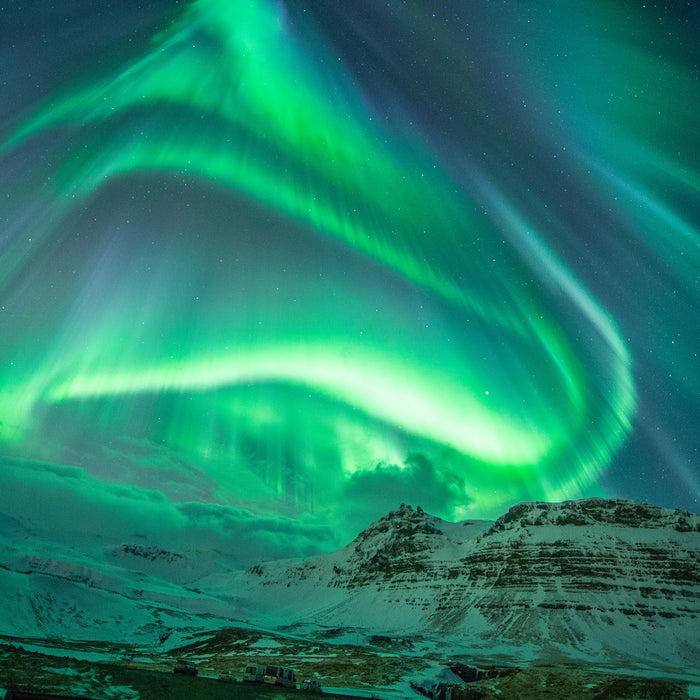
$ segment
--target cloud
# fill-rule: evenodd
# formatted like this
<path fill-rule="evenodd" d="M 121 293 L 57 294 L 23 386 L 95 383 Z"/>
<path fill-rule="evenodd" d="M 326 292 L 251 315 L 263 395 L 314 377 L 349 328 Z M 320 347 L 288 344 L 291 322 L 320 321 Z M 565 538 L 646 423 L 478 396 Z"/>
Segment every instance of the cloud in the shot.
<path fill-rule="evenodd" d="M 0 457 L 0 511 L 22 523 L 37 539 L 71 545 L 94 553 L 106 546 L 128 542 L 144 542 L 174 551 L 217 551 L 234 567 L 244 567 L 261 560 L 313 554 L 332 548 L 335 543 L 331 529 L 319 524 L 309 517 L 294 519 L 270 513 L 258 514 L 240 508 L 212 503 L 174 503 L 158 490 L 99 481 L 79 467 Z"/>
<path fill-rule="evenodd" d="M 435 459 L 421 453 L 415 453 L 408 456 L 403 465 L 377 464 L 373 469 L 357 472 L 349 477 L 343 487 L 342 500 L 350 506 L 348 519 L 360 529 L 403 503 L 421 507 L 429 513 L 448 519 L 453 518 L 456 510 L 468 504 L 464 480 L 448 465 L 451 459 L 449 454 L 442 455 L 438 458 L 447 463 L 436 466 Z"/>

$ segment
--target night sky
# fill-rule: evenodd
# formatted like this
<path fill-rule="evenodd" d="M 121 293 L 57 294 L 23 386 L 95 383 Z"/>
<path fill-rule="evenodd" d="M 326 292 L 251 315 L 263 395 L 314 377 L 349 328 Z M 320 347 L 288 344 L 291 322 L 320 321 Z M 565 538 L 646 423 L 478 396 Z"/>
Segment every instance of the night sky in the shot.
<path fill-rule="evenodd" d="M 496 517 L 516 502 L 600 496 L 627 497 L 697 512 L 700 489 L 700 153 L 698 55 L 699 6 L 691 2 L 550 1 L 389 2 L 194 0 L 190 2 L 75 2 L 5 3 L 0 16 L 0 510 L 50 540 L 95 536 L 106 542 L 142 538 L 164 547 L 211 546 L 240 560 L 305 554 L 339 547 L 376 518 L 406 501 L 449 520 Z"/>

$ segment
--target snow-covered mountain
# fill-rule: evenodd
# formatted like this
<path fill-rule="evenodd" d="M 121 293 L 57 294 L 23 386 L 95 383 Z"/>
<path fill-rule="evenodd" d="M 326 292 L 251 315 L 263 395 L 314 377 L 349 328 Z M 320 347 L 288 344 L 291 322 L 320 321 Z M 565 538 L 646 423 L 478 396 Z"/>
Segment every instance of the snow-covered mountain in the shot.
<path fill-rule="evenodd" d="M 450 523 L 405 505 L 372 524 L 343 549 L 310 559 L 261 562 L 246 571 L 230 571 L 215 553 L 168 551 L 141 543 L 103 547 L 88 554 L 71 551 L 24 551 L 22 544 L 31 534 L 19 532 L 17 523 L 5 523 L 5 533 L 12 531 L 15 544 L 0 546 L 0 583 L 4 604 L 0 635 L 102 639 L 170 645 L 195 633 L 243 623 L 269 629 L 289 629 L 308 638 L 333 628 L 338 639 L 352 634 L 357 641 L 374 636 L 421 639 L 424 645 L 467 652 L 475 658 L 495 658 L 496 653 L 521 662 L 567 658 L 623 667 L 682 669 L 700 676 L 700 515 L 622 500 L 589 499 L 559 503 L 527 503 L 516 506 L 495 522 L 477 521 Z"/>
<path fill-rule="evenodd" d="M 9 637 L 48 638 L 70 640 L 109 640 L 127 643 L 158 644 L 170 638 L 175 641 L 202 629 L 210 629 L 226 624 L 228 617 L 228 605 L 208 597 L 190 584 L 212 571 L 227 571 L 226 566 L 216 552 L 172 552 L 138 543 L 103 546 L 98 536 L 79 543 L 47 541 L 17 520 L 0 516 L 0 589 L 4 609 L 0 617 L 0 634 Z"/>
<path fill-rule="evenodd" d="M 526 661 L 552 654 L 606 662 L 616 657 L 635 658 L 641 664 L 700 667 L 700 516 L 623 500 L 592 499 L 560 503 L 527 503 L 516 506 L 495 522 L 448 523 L 406 505 L 382 518 L 337 552 L 305 561 L 273 562 L 254 567 L 246 574 L 215 578 L 208 583 L 223 597 L 228 590 L 256 604 L 249 612 L 266 624 L 313 622 L 324 626 L 361 628 L 388 636 L 428 635 L 474 650 L 505 653 Z"/>

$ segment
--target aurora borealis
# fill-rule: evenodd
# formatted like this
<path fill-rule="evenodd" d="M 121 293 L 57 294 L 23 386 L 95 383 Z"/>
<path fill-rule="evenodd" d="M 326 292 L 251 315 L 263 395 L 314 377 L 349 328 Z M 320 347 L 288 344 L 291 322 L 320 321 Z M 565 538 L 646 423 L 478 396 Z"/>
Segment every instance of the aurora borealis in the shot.
<path fill-rule="evenodd" d="M 173 531 L 224 540 L 241 535 L 271 555 L 334 547 L 402 501 L 449 519 L 497 516 L 513 503 L 610 494 L 696 510 L 700 481 L 700 263 L 698 142 L 697 10 L 618 2 L 442 3 L 438 12 L 428 4 L 194 0 L 184 3 L 111 3 L 48 9 L 40 2 L 2 10 L 4 101 L 0 115 L 0 410 L 1 510 L 38 528 L 73 529 L 79 513 L 108 538 L 139 531 L 163 543 Z"/>

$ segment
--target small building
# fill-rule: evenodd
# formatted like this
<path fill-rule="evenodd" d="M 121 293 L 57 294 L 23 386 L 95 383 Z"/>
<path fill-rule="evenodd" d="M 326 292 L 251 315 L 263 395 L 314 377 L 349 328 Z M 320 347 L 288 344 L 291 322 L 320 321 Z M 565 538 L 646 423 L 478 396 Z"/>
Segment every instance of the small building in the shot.
<path fill-rule="evenodd" d="M 246 666 L 242 679 L 244 682 L 263 683 L 265 675 L 266 667 L 261 665 L 255 665 L 251 664 L 251 665 Z"/>
<path fill-rule="evenodd" d="M 296 679 L 295 672 L 291 669 L 279 666 L 268 666 L 265 668 L 264 681 L 266 683 L 279 686 L 296 688 Z"/>

